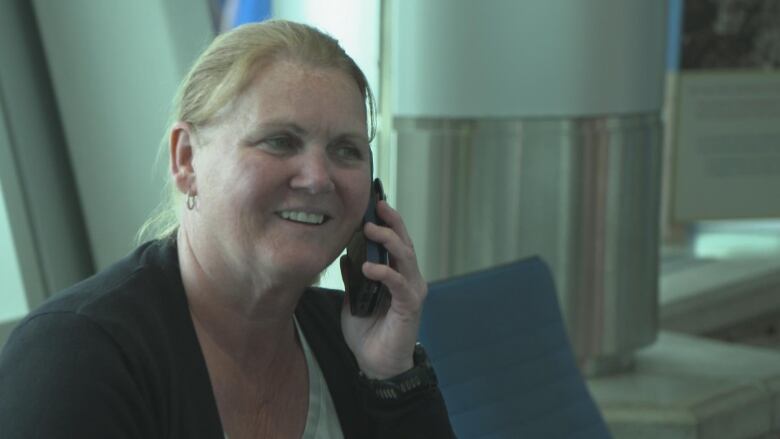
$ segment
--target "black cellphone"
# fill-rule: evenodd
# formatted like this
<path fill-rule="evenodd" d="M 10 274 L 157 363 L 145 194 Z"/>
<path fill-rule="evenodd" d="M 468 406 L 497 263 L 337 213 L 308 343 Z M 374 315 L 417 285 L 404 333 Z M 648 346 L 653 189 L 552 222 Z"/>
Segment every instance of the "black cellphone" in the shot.
<path fill-rule="evenodd" d="M 390 300 L 390 294 L 385 285 L 380 282 L 368 279 L 362 274 L 362 266 L 365 261 L 382 264 L 389 265 L 389 254 L 384 246 L 366 238 L 363 232 L 363 227 L 367 221 L 381 226 L 386 224 L 377 216 L 376 208 L 378 201 L 386 199 L 381 181 L 377 178 L 371 184 L 371 190 L 369 204 L 364 216 L 360 230 L 354 235 L 347 247 L 347 256 L 349 260 L 350 268 L 346 286 L 350 304 L 350 310 L 353 315 L 360 316 L 368 316 L 372 314 Z"/>

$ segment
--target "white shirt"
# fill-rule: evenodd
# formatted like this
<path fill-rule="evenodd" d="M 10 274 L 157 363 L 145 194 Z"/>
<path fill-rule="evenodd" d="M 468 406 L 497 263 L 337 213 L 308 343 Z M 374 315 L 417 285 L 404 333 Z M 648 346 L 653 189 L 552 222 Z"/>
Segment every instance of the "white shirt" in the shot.
<path fill-rule="evenodd" d="M 295 325 L 304 351 L 309 380 L 309 401 L 305 429 L 301 439 L 343 439 L 343 434 L 335 408 L 328 387 L 321 370 L 295 318 Z"/>
<path fill-rule="evenodd" d="M 300 327 L 296 318 L 294 317 L 295 327 L 304 352 L 305 360 L 308 372 L 309 384 L 309 395 L 306 421 L 302 439 L 343 439 L 343 434 L 335 408 L 328 387 L 321 370 Z M 227 433 L 224 439 L 228 439 Z"/>

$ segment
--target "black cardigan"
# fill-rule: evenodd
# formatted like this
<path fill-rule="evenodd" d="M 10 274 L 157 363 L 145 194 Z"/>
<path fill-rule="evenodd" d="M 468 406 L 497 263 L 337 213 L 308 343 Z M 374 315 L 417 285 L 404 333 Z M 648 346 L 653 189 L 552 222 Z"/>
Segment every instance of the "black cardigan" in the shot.
<path fill-rule="evenodd" d="M 5 439 L 28 438 L 158 438 L 183 439 L 224 437 L 206 366 L 191 320 L 180 274 L 175 243 L 169 240 L 144 244 L 127 257 L 100 273 L 60 293 L 25 318 L 13 332 L 0 355 L 0 437 Z M 411 401 L 389 404 L 374 398 L 359 385 L 357 364 L 341 333 L 340 314 L 343 295 L 336 291 L 312 288 L 304 293 L 296 310 L 296 316 L 326 379 L 345 438 L 454 438 L 440 392 L 435 388 Z"/>

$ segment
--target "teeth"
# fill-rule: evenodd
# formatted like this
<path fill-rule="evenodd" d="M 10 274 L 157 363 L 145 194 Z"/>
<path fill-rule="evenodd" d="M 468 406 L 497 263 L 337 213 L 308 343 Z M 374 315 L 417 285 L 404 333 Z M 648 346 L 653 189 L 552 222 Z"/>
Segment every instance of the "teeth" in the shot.
<path fill-rule="evenodd" d="M 324 215 L 297 211 L 284 211 L 280 214 L 283 219 L 290 220 L 303 223 L 312 224 L 322 224 L 324 220 Z"/>

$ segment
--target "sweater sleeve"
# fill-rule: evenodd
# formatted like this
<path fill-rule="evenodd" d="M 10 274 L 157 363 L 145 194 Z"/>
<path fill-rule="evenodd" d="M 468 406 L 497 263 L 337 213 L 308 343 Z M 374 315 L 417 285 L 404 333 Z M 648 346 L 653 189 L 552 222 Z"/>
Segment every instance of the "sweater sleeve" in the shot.
<path fill-rule="evenodd" d="M 414 439 L 446 439 L 455 438 L 449 419 L 444 400 L 438 388 L 432 388 L 397 401 L 383 401 L 376 397 L 364 386 L 358 385 L 360 395 L 366 411 L 375 422 L 377 439 L 405 438 Z"/>
<path fill-rule="evenodd" d="M 36 438 L 148 438 L 165 436 L 154 428 L 154 418 L 145 402 L 142 387 L 134 378 L 130 365 L 122 351 L 109 334 L 86 316 L 70 312 L 55 312 L 37 315 L 21 324 L 8 340 L 0 357 L 0 437 L 7 439 Z"/>

